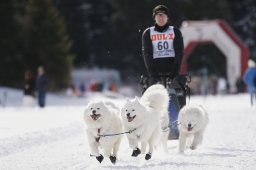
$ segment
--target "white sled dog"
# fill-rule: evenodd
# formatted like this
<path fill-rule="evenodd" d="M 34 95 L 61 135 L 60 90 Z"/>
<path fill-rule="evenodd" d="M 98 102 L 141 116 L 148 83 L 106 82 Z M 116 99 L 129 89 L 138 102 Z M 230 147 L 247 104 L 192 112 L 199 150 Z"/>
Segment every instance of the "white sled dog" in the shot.
<path fill-rule="evenodd" d="M 124 105 L 121 110 L 121 114 L 125 131 L 129 131 L 132 133 L 127 134 L 128 141 L 131 148 L 133 149 L 132 156 L 136 157 L 141 153 L 145 153 L 146 151 L 147 145 L 149 145 L 148 151 L 145 157 L 146 161 L 150 159 L 153 152 L 154 146 L 155 148 L 156 143 L 160 141 L 161 135 L 166 136 L 162 138 L 166 148 L 166 143 L 168 139 L 168 131 L 163 132 L 161 129 L 163 127 L 168 127 L 168 110 L 169 96 L 167 91 L 163 85 L 157 84 L 149 87 L 144 93 L 140 99 L 136 96 L 135 98 L 131 100 L 127 99 L 126 103 Z M 141 143 L 141 151 L 138 146 L 139 142 Z M 163 119 L 164 116 L 167 119 Z M 161 125 L 162 122 L 165 125 Z"/>
<path fill-rule="evenodd" d="M 183 153 L 188 144 L 191 150 L 193 150 L 197 148 L 198 145 L 202 142 L 203 138 L 203 134 L 208 123 L 208 115 L 205 109 L 200 105 L 186 105 L 180 110 L 178 118 L 179 126 L 179 134 L 180 132 L 179 141 L 179 152 Z"/>
<path fill-rule="evenodd" d="M 109 157 L 111 162 L 114 164 L 116 163 L 116 158 L 119 147 L 121 141 L 122 135 L 114 135 L 123 131 L 122 127 L 121 118 L 119 117 L 120 109 L 118 109 L 113 103 L 107 102 L 109 103 L 105 103 L 102 101 L 98 101 L 100 102 L 92 102 L 88 104 L 85 110 L 84 115 L 84 119 L 87 126 L 86 132 L 91 152 L 91 156 L 95 156 L 97 160 L 101 163 L 104 158 L 103 155 Z M 100 154 L 100 148 L 102 149 L 104 154 Z"/>

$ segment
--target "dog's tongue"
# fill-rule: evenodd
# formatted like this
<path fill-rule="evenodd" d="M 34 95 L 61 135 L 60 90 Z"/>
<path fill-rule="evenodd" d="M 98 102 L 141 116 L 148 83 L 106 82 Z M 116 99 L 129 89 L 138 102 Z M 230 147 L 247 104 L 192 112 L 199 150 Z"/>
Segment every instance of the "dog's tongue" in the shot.
<path fill-rule="evenodd" d="M 101 116 L 98 114 L 94 114 L 92 116 L 91 114 L 91 118 L 94 120 L 96 120 Z"/>
<path fill-rule="evenodd" d="M 127 116 L 128 122 L 134 121 L 133 120 L 136 116 L 135 114 L 133 117 Z"/>
<path fill-rule="evenodd" d="M 134 119 L 132 117 L 128 117 L 128 122 L 130 122 Z"/>
<path fill-rule="evenodd" d="M 188 131 L 192 131 L 193 128 L 191 127 L 186 129 L 188 129 Z"/>

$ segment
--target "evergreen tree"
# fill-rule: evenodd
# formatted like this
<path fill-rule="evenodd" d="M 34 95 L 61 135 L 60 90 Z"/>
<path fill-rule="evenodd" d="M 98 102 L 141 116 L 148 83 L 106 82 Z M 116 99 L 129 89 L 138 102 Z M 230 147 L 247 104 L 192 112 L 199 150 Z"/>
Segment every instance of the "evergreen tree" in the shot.
<path fill-rule="evenodd" d="M 69 33 L 71 37 L 74 42 L 74 45 L 72 51 L 76 54 L 75 63 L 76 66 L 82 66 L 87 65 L 85 66 L 95 65 L 102 66 L 108 64 L 108 62 L 106 62 L 106 58 L 101 56 L 107 56 L 107 47 L 104 45 L 109 43 L 104 39 L 104 34 L 108 33 L 105 31 L 107 24 L 109 21 L 110 9 L 108 0 L 103 1 L 99 0 L 72 0 L 74 1 L 66 0 L 55 0 L 56 5 L 64 16 L 67 23 Z"/>
<path fill-rule="evenodd" d="M 90 49 L 91 45 L 89 41 L 90 37 L 90 27 L 89 16 L 92 12 L 92 5 L 86 0 L 54 0 L 54 2 L 57 7 L 60 11 L 63 16 L 64 16 L 66 24 L 67 24 L 67 30 L 69 35 L 73 42 L 72 51 L 76 56 L 74 59 L 74 63 L 77 67 L 78 66 L 84 65 L 89 62 Z"/>
<path fill-rule="evenodd" d="M 65 23 L 55 6 L 53 5 L 52 0 L 14 0 L 6 1 L 0 0 L 0 22 L 1 26 L 0 39 L 0 53 L 1 57 L 0 68 L 0 81 L 1 85 L 20 87 L 23 87 L 23 75 L 25 70 L 28 69 L 36 70 L 39 65 L 43 65 L 47 71 L 50 81 L 50 87 L 53 89 L 65 88 L 69 84 L 70 78 L 70 72 L 73 58 L 70 52 L 70 49 L 72 44 L 67 33 Z"/>
<path fill-rule="evenodd" d="M 228 0 L 206 0 L 208 1 L 202 0 L 182 0 L 180 4 L 181 4 L 181 12 L 183 16 L 182 20 L 206 20 L 223 19 L 227 21 L 228 22 L 230 22 L 232 17 L 229 5 Z"/>
<path fill-rule="evenodd" d="M 0 85 L 5 86 L 10 86 L 8 85 L 16 86 L 16 88 L 19 84 L 18 81 L 22 81 L 23 77 L 20 77 L 16 69 L 21 69 L 23 64 L 23 57 L 19 50 L 20 50 L 21 45 L 19 39 L 20 39 L 19 28 L 19 23 L 18 23 L 16 15 L 18 10 L 18 4 L 19 3 L 14 0 L 4 1 L 5 0 L 0 0 L 0 23 L 1 27 L 0 36 L 0 53 L 1 57 L 0 68 Z"/>
<path fill-rule="evenodd" d="M 233 18 L 232 26 L 238 34 L 241 39 L 246 43 L 250 50 L 251 56 L 253 58 L 256 60 L 256 52 L 255 48 L 256 44 L 256 22 L 255 24 L 256 16 L 256 1 L 254 0 L 245 0 L 241 1 L 237 0 L 229 0 L 229 2 L 231 9 Z"/>
<path fill-rule="evenodd" d="M 54 89 L 58 89 L 63 88 L 68 86 L 70 81 L 70 74 L 72 63 L 73 58 L 70 52 L 71 46 L 72 44 L 67 33 L 65 23 L 63 19 L 59 13 L 56 7 L 53 5 L 52 0 L 32 0 L 30 5 L 32 10 L 31 10 L 29 15 L 31 24 L 27 31 L 29 31 L 27 39 L 29 45 L 26 51 L 26 65 L 34 69 L 40 65 L 44 66 L 50 80 L 50 87 Z"/>
<path fill-rule="evenodd" d="M 109 32 L 108 26 L 109 28 L 110 18 L 111 8 L 109 4 L 110 1 L 106 0 L 105 1 L 97 0 L 87 0 L 87 2 L 91 4 L 90 12 L 88 13 L 87 20 L 87 31 L 89 35 L 89 39 L 88 39 L 90 46 L 89 65 L 97 64 L 98 66 L 103 67 L 108 66 L 106 67 L 111 67 L 111 64 L 108 57 L 109 55 L 109 50 L 108 45 L 110 42 L 107 36 L 105 36 L 109 34 L 108 30 Z"/>

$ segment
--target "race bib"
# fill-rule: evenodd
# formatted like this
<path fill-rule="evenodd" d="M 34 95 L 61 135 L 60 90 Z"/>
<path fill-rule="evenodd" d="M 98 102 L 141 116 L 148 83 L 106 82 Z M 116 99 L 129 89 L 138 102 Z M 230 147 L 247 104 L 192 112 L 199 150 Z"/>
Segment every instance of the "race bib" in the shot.
<path fill-rule="evenodd" d="M 175 52 L 173 46 L 174 36 L 175 38 L 174 30 L 172 26 L 171 26 L 164 32 L 158 32 L 154 30 L 154 27 L 150 27 L 150 36 L 152 41 L 153 49 L 153 57 L 154 59 L 158 58 L 162 58 L 175 57 Z"/>

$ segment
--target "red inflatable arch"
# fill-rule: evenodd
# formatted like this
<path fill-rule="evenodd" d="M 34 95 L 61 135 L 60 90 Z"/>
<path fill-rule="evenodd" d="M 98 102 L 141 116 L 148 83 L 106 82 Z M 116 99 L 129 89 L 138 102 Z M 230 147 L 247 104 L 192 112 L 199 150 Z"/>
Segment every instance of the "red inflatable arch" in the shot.
<path fill-rule="evenodd" d="M 225 21 L 221 20 L 216 20 L 212 21 L 186 21 L 182 23 L 181 31 L 183 35 L 184 41 L 185 52 L 181 68 L 181 71 L 183 74 L 187 72 L 187 60 L 190 55 L 195 47 L 201 43 L 209 42 L 213 42 L 222 52 L 226 56 L 227 60 L 227 77 L 230 87 L 231 92 L 234 92 L 236 88 L 235 85 L 237 78 L 241 77 L 245 71 L 247 67 L 247 63 L 249 56 L 249 52 L 246 46 L 236 34 L 229 26 Z"/>

